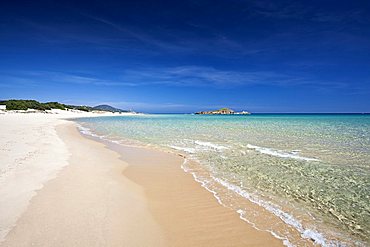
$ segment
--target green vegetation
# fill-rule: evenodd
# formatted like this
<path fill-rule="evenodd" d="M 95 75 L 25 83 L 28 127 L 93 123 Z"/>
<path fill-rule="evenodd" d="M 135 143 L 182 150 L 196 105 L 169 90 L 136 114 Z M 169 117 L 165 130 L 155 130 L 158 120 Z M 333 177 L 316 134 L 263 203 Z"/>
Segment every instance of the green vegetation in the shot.
<path fill-rule="evenodd" d="M 68 105 L 57 102 L 51 102 L 41 103 L 35 100 L 17 100 L 11 99 L 13 100 L 8 100 L 0 101 L 0 105 L 6 105 L 6 109 L 9 110 L 24 110 L 33 109 L 42 111 L 54 109 L 58 109 L 62 110 L 71 109 L 89 112 L 94 110 L 114 112 L 128 112 L 108 105 L 100 105 L 95 107 L 85 106 Z"/>
<path fill-rule="evenodd" d="M 195 114 L 211 115 L 227 115 L 236 113 L 232 110 L 228 108 L 225 107 L 218 110 L 210 111 L 204 111 L 198 112 Z"/>
<path fill-rule="evenodd" d="M 105 111 L 112 112 L 128 112 L 128 111 L 120 109 L 107 105 L 99 105 L 94 107 L 93 106 L 93 110 Z"/>
<path fill-rule="evenodd" d="M 83 111 L 89 112 L 93 110 L 93 108 L 89 106 L 80 106 L 70 105 L 65 106 L 70 109 L 73 109 Z"/>
<path fill-rule="evenodd" d="M 216 111 L 222 112 L 220 111 L 234 112 L 234 111 L 228 108 L 224 107 L 225 108 L 222 108 Z"/>
<path fill-rule="evenodd" d="M 53 102 L 41 103 L 35 100 L 7 100 L 5 101 L 0 101 L 1 106 L 2 105 L 6 105 L 6 109 L 9 110 L 25 110 L 32 109 L 44 111 L 46 110 L 57 109 L 65 110 L 67 108 L 72 108 L 68 106 L 57 102 Z"/>
<path fill-rule="evenodd" d="M 24 110 L 31 109 L 42 110 L 42 111 L 51 109 L 49 105 L 47 103 L 45 104 L 39 102 L 34 100 L 6 100 L 8 101 L 4 101 L 0 102 L 0 104 L 5 105 L 7 110 Z"/>
<path fill-rule="evenodd" d="M 55 109 L 66 110 L 64 109 L 68 108 L 68 106 L 57 102 L 49 102 L 45 103 L 39 103 L 42 104 L 51 109 Z"/>

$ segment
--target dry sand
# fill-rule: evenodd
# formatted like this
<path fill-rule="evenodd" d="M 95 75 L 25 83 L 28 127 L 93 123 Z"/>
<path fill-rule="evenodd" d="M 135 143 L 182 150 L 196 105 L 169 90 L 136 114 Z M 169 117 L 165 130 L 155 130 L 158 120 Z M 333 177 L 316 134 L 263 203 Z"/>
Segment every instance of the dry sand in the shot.
<path fill-rule="evenodd" d="M 0 110 L 0 243 L 7 233 L 15 224 L 20 215 L 26 210 L 30 200 L 36 193 L 36 191 L 42 188 L 44 183 L 53 178 L 57 175 L 58 171 L 68 164 L 70 154 L 65 143 L 58 137 L 55 127 L 66 122 L 61 119 L 79 117 L 89 117 L 107 115 L 115 115 L 107 113 L 103 114 L 74 111 L 67 111 L 53 110 L 50 114 L 42 113 L 23 113 L 5 112 Z"/>
<path fill-rule="evenodd" d="M 34 154 L 36 162 L 26 159 L 28 165 L 38 163 L 44 165 L 34 168 L 42 170 L 52 166 L 52 174 L 37 180 L 38 186 L 31 186 L 33 191 L 40 189 L 30 202 L 24 203 L 23 210 L 18 210 L 16 214 L 23 213 L 0 246 L 172 246 L 282 246 L 281 242 L 266 232 L 258 231 L 239 219 L 235 212 L 220 205 L 213 196 L 196 182 L 191 175 L 183 172 L 180 167 L 183 162 L 183 158 L 174 154 L 143 148 L 118 146 L 111 144 L 108 149 L 105 144 L 83 137 L 77 130 L 73 122 L 56 119 L 47 120 L 41 129 L 43 134 L 36 137 L 30 134 L 35 140 L 28 145 L 36 145 L 36 150 L 42 149 L 49 159 L 38 159 L 39 154 Z M 5 134 L 0 130 L 1 137 L 6 136 L 8 140 L 17 142 L 3 150 L 3 139 L 1 143 L 1 152 L 8 155 L 8 160 L 17 163 L 17 160 L 12 160 L 19 143 L 23 143 L 19 134 Z M 11 124 L 23 126 L 26 121 L 24 116 L 20 116 L 17 122 L 8 121 L 9 117 L 5 116 L 0 119 L 1 127 Z M 0 201 L 0 221 L 17 201 L 10 198 L 7 207 L 3 207 L 4 200 Z M 40 146 L 39 143 L 51 136 L 54 138 Z M 27 181 L 24 187 L 26 188 L 34 182 Z M 7 194 L 12 194 L 8 187 Z M 1 155 L 1 162 L 5 161 Z"/>
<path fill-rule="evenodd" d="M 37 194 L 31 201 L 30 205 L 11 232 L 7 236 L 2 246 L 138 246 L 164 246 L 164 241 L 160 229 L 146 207 L 146 200 L 142 188 L 123 176 L 122 171 L 127 167 L 126 163 L 120 160 L 118 154 L 105 148 L 103 144 L 83 138 L 79 135 L 76 129 L 67 124 L 58 127 L 71 154 L 68 166 L 58 174 L 57 178 L 50 181 Z"/>

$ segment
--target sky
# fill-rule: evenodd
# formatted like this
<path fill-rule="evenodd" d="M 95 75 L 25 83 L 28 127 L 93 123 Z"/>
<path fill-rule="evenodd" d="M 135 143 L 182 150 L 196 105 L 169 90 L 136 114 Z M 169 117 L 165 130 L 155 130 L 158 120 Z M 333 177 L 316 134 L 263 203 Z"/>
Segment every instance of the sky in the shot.
<path fill-rule="evenodd" d="M 108 104 L 120 108 L 153 113 L 181 113 L 229 107 L 235 110 L 244 110 L 255 112 L 370 112 L 370 1 L 287 0 L 216 0 L 160 1 L 124 0 L 84 1 L 72 0 L 54 1 L 31 1 L 1 0 L 0 5 L 0 99 L 34 99 L 42 102 L 57 101 L 68 104 L 89 105 Z"/>

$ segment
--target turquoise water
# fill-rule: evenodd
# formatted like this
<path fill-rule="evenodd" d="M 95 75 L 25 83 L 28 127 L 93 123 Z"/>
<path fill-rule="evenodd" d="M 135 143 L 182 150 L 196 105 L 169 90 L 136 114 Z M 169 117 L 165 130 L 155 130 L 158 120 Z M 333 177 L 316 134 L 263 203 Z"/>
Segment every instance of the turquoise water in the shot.
<path fill-rule="evenodd" d="M 303 240 L 309 239 L 320 245 L 327 246 L 353 245 L 364 246 L 369 245 L 370 227 L 370 115 L 294 115 L 290 114 L 282 115 L 216 116 L 186 115 L 147 115 L 78 119 L 84 130 L 106 139 L 118 141 L 122 140 L 151 145 L 183 153 L 190 159 L 197 160 L 200 167 L 188 167 L 184 164 L 184 169 L 193 173 L 194 177 L 217 196 L 220 203 L 236 210 L 243 219 L 260 229 L 269 231 L 278 237 L 285 240 L 286 245 L 305 245 L 302 241 L 294 238 L 289 229 L 294 228 Z M 243 206 L 243 200 L 248 200 L 268 210 L 282 222 L 286 227 L 265 224 L 258 216 Z"/>

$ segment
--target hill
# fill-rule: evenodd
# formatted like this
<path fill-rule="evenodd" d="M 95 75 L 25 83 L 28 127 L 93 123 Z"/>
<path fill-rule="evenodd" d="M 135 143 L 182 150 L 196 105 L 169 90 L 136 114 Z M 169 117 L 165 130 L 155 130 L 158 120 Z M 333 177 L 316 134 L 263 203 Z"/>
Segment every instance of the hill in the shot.
<path fill-rule="evenodd" d="M 94 107 L 91 109 L 96 110 L 102 111 L 115 112 L 129 112 L 129 111 L 116 108 L 109 105 L 99 105 Z"/>

